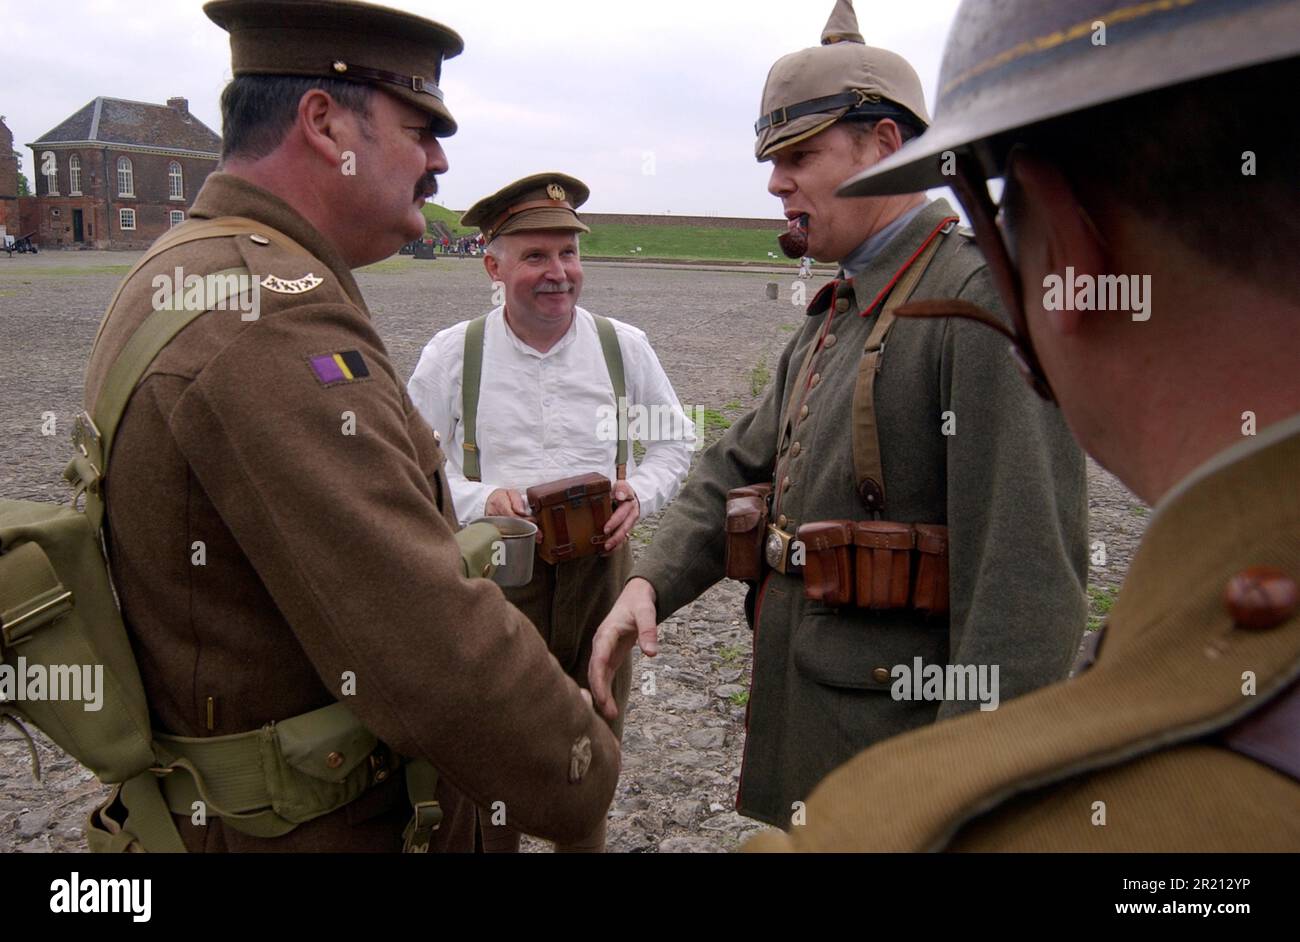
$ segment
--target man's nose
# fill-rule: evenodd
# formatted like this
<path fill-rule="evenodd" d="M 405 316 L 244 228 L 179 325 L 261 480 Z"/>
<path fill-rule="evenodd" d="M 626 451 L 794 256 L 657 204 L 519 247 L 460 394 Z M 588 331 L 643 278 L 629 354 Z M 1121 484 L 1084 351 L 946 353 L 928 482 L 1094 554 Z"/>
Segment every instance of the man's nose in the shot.
<path fill-rule="evenodd" d="M 557 253 L 549 257 L 547 269 L 547 277 L 552 280 L 558 282 L 564 282 L 568 279 L 562 257 Z"/>
<path fill-rule="evenodd" d="M 426 170 L 439 174 L 447 172 L 449 165 L 448 158 L 438 138 L 430 138 L 429 144 L 426 148 Z"/>
<path fill-rule="evenodd" d="M 792 193 L 794 188 L 789 177 L 779 165 L 774 162 L 772 171 L 769 178 L 768 190 L 772 195 L 783 198 Z"/>

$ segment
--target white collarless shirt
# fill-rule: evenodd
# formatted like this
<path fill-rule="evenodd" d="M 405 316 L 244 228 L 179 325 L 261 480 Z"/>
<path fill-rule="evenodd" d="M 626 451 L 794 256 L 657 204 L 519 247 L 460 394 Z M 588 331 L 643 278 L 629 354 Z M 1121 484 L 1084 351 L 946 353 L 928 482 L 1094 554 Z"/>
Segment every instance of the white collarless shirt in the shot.
<path fill-rule="evenodd" d="M 482 516 L 487 496 L 500 487 L 524 492 L 531 486 L 593 471 L 614 479 L 617 442 L 611 419 L 617 415 L 615 397 L 592 314 L 579 307 L 565 336 L 544 354 L 527 345 L 508 326 L 501 306 L 487 314 L 476 433 L 482 482 L 468 481 L 463 470 L 462 375 L 467 320 L 440 332 L 426 345 L 408 384 L 408 392 L 425 420 L 442 435 L 448 462 L 445 470 L 460 523 Z M 627 481 L 637 493 L 642 517 L 655 513 L 675 496 L 688 472 L 696 434 L 644 332 L 612 318 L 623 359 L 631 430 L 647 449 L 640 465 L 635 462 L 629 443 Z M 636 422 L 636 410 L 642 410 L 648 419 Z"/>

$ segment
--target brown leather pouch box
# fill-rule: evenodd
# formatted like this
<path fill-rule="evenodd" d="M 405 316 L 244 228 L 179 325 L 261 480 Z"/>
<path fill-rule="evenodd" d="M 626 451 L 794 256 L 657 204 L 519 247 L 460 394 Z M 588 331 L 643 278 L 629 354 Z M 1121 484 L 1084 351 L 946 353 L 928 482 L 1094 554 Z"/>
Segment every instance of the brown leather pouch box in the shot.
<path fill-rule="evenodd" d="M 725 535 L 725 575 L 731 579 L 754 582 L 762 578 L 763 550 L 768 518 L 767 498 L 771 491 L 771 484 L 757 484 L 734 489 L 728 492 L 726 504 Z"/>
<path fill-rule="evenodd" d="M 603 530 L 612 512 L 610 480 L 599 473 L 590 473 L 533 486 L 527 490 L 526 495 L 531 511 L 544 537 L 536 552 L 545 561 L 553 564 L 602 553 L 606 537 Z"/>
<path fill-rule="evenodd" d="M 949 607 L 949 592 L 948 527 L 939 525 L 916 524 L 917 570 L 913 592 L 913 605 L 916 610 L 929 616 L 939 616 L 947 614 Z"/>
<path fill-rule="evenodd" d="M 914 529 L 908 524 L 874 520 L 854 522 L 854 542 L 856 546 L 856 567 L 857 603 L 859 607 L 878 610 L 904 608 L 909 604 L 911 553 L 915 538 Z"/>
<path fill-rule="evenodd" d="M 847 520 L 831 520 L 806 524 L 798 528 L 795 538 L 803 544 L 805 558 L 803 572 L 805 597 L 835 607 L 851 604 L 854 598 L 854 572 L 853 561 L 854 523 Z"/>

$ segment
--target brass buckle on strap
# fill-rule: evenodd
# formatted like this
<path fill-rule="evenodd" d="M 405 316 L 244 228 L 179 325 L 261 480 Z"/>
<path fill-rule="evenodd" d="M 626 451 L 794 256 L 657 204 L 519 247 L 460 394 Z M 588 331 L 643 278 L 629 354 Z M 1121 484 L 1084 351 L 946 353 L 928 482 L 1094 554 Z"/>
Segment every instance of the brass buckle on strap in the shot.
<path fill-rule="evenodd" d="M 795 536 L 777 527 L 773 524 L 769 524 L 767 528 L 767 535 L 764 545 L 764 553 L 766 561 L 771 568 L 780 573 L 786 574 L 792 570 L 789 565 L 791 546 Z"/>

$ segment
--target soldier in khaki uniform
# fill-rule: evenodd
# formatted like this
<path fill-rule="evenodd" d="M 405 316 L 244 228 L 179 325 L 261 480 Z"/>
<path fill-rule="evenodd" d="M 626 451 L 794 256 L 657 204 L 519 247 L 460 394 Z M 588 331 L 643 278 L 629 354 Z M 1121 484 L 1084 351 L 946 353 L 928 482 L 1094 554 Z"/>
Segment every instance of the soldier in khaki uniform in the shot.
<path fill-rule="evenodd" d="M 247 277 L 260 310 L 207 310 L 166 346 L 135 390 L 116 435 L 108 489 L 111 561 L 158 733 L 216 742 L 342 701 L 382 744 L 288 758 L 325 783 L 359 766 L 371 770 L 357 799 L 278 836 L 247 832 L 265 808 L 219 808 L 223 795 L 248 795 L 247 769 L 201 762 L 198 786 L 183 767 L 157 779 L 188 850 L 398 850 L 413 809 L 393 754 L 431 762 L 442 819 L 431 848 L 464 851 L 474 848 L 474 806 L 503 802 L 522 827 L 551 839 L 576 840 L 602 821 L 619 773 L 616 739 L 526 620 L 488 579 L 466 579 L 453 532 L 457 526 L 437 436 L 418 414 L 391 365 L 350 269 L 388 256 L 425 229 L 421 206 L 448 165 L 438 139 L 457 129 L 437 84 L 443 60 L 462 51 L 461 39 L 445 27 L 408 14 L 340 0 L 217 0 L 204 11 L 231 34 L 234 79 L 223 94 L 224 166 L 206 180 L 187 223 L 168 234 L 168 248 L 131 276 L 106 316 L 87 373 L 87 401 L 93 404 L 107 372 L 153 306 L 158 276 L 223 273 Z M 197 788 L 209 802 L 207 822 L 196 826 L 185 794 Z M 203 220 L 224 220 L 220 236 L 187 241 L 187 227 L 213 227 Z M 122 805 L 103 810 L 110 831 L 133 811 L 123 792 Z"/>
<path fill-rule="evenodd" d="M 1087 670 L 1070 681 L 1038 691 L 979 721 L 966 717 L 871 748 L 826 778 L 808 803 L 806 828 L 762 835 L 747 846 L 754 850 L 1300 851 L 1300 486 L 1300 387 L 1295 368 L 1295 325 L 1300 318 L 1300 204 L 1293 174 L 1300 161 L 1294 128 L 1276 112 L 1274 95 L 1300 81 L 1300 4 L 1279 0 L 1223 5 L 1148 5 L 1131 20 L 1111 23 L 1102 47 L 1092 16 L 1073 1 L 1014 0 L 990 10 L 969 0 L 958 11 L 945 54 L 937 122 L 922 141 L 848 183 L 841 192 L 856 197 L 951 183 L 961 196 L 1014 317 L 1014 340 L 1031 381 L 1060 407 L 1082 444 L 1144 499 L 1157 507 Z M 1004 245 L 983 181 L 1004 176 Z M 1130 296 L 1109 292 L 1100 306 L 1102 277 L 1130 279 Z M 983 316 L 977 311 L 934 305 L 916 313 Z M 1134 305 L 1131 278 L 1149 278 L 1147 300 Z M 1071 281 L 1072 303 L 1063 305 L 1051 290 L 1063 277 Z"/>
<path fill-rule="evenodd" d="M 843 174 L 871 166 L 928 123 L 916 73 L 898 55 L 864 45 L 849 3 L 841 0 L 826 27 L 822 46 L 788 55 L 774 64 L 763 92 L 756 156 L 774 162 L 770 186 L 793 222 L 786 254 L 840 262 L 841 276 L 811 302 L 803 329 L 786 348 L 761 403 L 704 454 L 596 637 L 591 688 L 607 716 L 614 715 L 607 679 L 638 639 L 645 654 L 655 653 L 658 622 L 700 595 L 724 575 L 724 525 L 730 489 L 772 481 L 767 575 L 753 583 L 746 607 L 755 636 L 748 728 L 738 806 L 742 813 L 782 827 L 799 818 L 799 803 L 825 774 L 870 743 L 981 707 L 976 695 L 942 700 L 896 696 L 897 667 L 957 665 L 997 672 L 1002 701 L 1065 677 L 1085 626 L 1086 516 L 1084 458 L 1059 417 L 1005 370 L 1005 344 L 972 325 L 899 320 L 887 336 L 883 355 L 864 368 L 865 352 L 898 284 L 921 276 L 911 288 L 917 298 L 950 298 L 996 307 L 995 292 L 978 251 L 944 201 L 928 202 L 921 193 L 848 203 L 833 196 Z M 789 536 L 810 523 L 871 521 L 881 517 L 909 541 L 914 524 L 948 529 L 949 613 L 930 614 L 907 601 L 877 610 L 807 598 L 817 586 L 798 566 Z M 876 433 L 849 436 L 860 416 L 860 374 L 874 380 Z M 859 443 L 877 441 L 883 474 L 858 475 Z M 906 566 L 910 544 L 893 557 Z"/>

